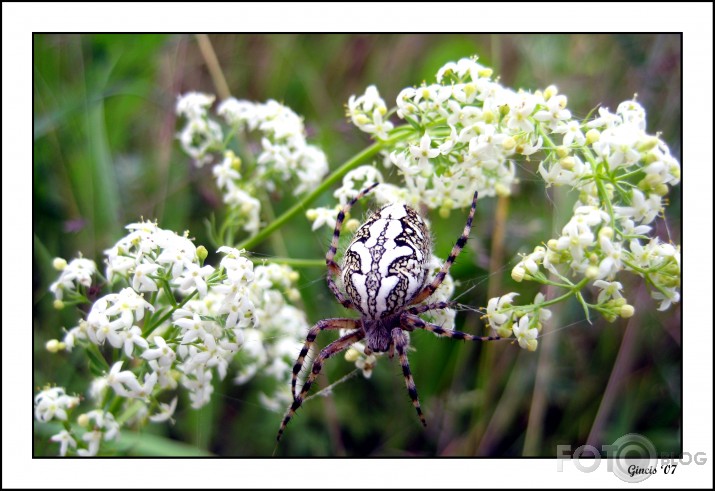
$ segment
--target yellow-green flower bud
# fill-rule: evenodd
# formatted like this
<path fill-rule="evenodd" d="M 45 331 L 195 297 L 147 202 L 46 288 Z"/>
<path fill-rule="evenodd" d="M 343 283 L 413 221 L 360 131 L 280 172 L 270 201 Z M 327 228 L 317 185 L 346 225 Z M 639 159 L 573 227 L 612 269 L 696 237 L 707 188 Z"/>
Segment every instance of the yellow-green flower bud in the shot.
<path fill-rule="evenodd" d="M 496 183 L 494 190 L 497 195 L 498 196 L 503 197 L 507 197 L 511 195 L 511 191 L 510 188 L 502 183 Z"/>
<path fill-rule="evenodd" d="M 562 168 L 568 171 L 572 171 L 574 169 L 575 165 L 575 160 L 573 157 L 569 156 L 560 160 L 560 164 Z"/>
<path fill-rule="evenodd" d="M 290 288 L 287 293 L 288 299 L 292 302 L 298 302 L 301 298 L 300 292 L 296 289 L 294 288 Z"/>
<path fill-rule="evenodd" d="M 600 140 L 600 133 L 598 130 L 594 129 L 590 129 L 586 134 L 586 141 L 587 145 L 590 145 Z"/>
<path fill-rule="evenodd" d="M 659 139 L 654 136 L 648 136 L 642 141 L 637 145 L 637 149 L 642 152 L 646 152 L 656 147 L 658 143 Z"/>
<path fill-rule="evenodd" d="M 544 91 L 544 99 L 547 101 L 554 96 L 558 94 L 558 90 L 556 86 L 554 85 L 549 85 Z"/>
<path fill-rule="evenodd" d="M 660 196 L 664 196 L 668 194 L 669 190 L 669 188 L 666 184 L 662 183 L 656 185 L 654 189 L 653 188 L 654 193 Z"/>
<path fill-rule="evenodd" d="M 196 253 L 198 258 L 201 263 L 207 258 L 208 254 L 207 248 L 202 245 L 199 245 L 196 250 Z"/>
<path fill-rule="evenodd" d="M 564 146 L 559 146 L 554 150 L 556 150 L 556 154 L 559 159 L 562 159 L 568 156 L 570 153 L 568 148 Z"/>
<path fill-rule="evenodd" d="M 526 269 L 520 266 L 517 266 L 512 269 L 511 276 L 514 281 L 519 282 L 523 281 L 523 280 L 526 275 Z"/>
<path fill-rule="evenodd" d="M 480 69 L 477 73 L 480 78 L 491 78 L 493 71 L 491 68 L 483 67 L 485 68 Z"/>
<path fill-rule="evenodd" d="M 599 230 L 598 235 L 599 238 L 605 238 L 612 239 L 614 236 L 614 231 L 611 227 L 605 226 Z"/>
<path fill-rule="evenodd" d="M 502 142 L 502 146 L 504 149 L 508 151 L 514 149 L 516 146 L 516 141 L 513 137 L 509 136 Z"/>
<path fill-rule="evenodd" d="M 623 318 L 629 318 L 633 316 L 635 312 L 635 310 L 633 306 L 629 304 L 626 304 L 620 307 L 620 316 Z"/>
<path fill-rule="evenodd" d="M 359 220 L 355 219 L 356 218 L 351 218 L 345 223 L 345 227 L 348 232 L 353 232 L 357 230 L 359 228 L 360 224 Z"/>
<path fill-rule="evenodd" d="M 58 257 L 54 259 L 52 263 L 54 269 L 58 271 L 60 271 L 64 270 L 67 266 L 67 261 L 62 258 Z"/>
<path fill-rule="evenodd" d="M 45 346 L 46 350 L 51 353 L 56 353 L 61 349 L 60 346 L 61 343 L 56 339 L 52 339 L 48 341 L 47 342 Z"/>
<path fill-rule="evenodd" d="M 346 351 L 345 356 L 345 360 L 352 363 L 353 362 L 357 361 L 357 360 L 360 356 L 360 352 L 356 349 L 352 347 Z"/>

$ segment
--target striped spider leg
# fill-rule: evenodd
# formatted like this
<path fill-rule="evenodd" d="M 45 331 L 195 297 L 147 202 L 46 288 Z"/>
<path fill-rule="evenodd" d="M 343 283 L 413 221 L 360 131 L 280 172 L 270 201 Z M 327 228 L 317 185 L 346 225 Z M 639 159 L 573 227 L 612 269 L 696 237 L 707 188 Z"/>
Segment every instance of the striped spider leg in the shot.
<path fill-rule="evenodd" d="M 326 255 L 327 281 L 329 288 L 339 302 L 345 307 L 359 312 L 360 319 L 341 318 L 321 320 L 310 330 L 293 369 L 291 383 L 293 401 L 282 421 L 277 437 L 279 441 L 287 425 L 301 405 L 326 360 L 364 339 L 365 353 L 388 352 L 390 357 L 397 351 L 408 393 L 423 425 L 426 425 L 407 357 L 409 342 L 408 331 L 425 330 L 440 336 L 470 341 L 495 341 L 500 337 L 480 337 L 445 328 L 422 320 L 417 314 L 449 307 L 449 302 L 440 301 L 420 305 L 434 293 L 444 280 L 456 258 L 467 242 L 476 210 L 477 193 L 475 192 L 465 227 L 444 264 L 435 277 L 430 282 L 427 273 L 431 252 L 431 241 L 427 225 L 415 210 L 405 204 L 389 204 L 376 211 L 358 228 L 344 254 L 342 265 L 338 265 L 335 260 L 342 225 L 346 215 L 354 204 L 378 184 L 373 184 L 362 191 L 339 211 L 330 246 Z M 350 331 L 324 348 L 315 359 L 310 374 L 298 395 L 296 387 L 298 377 L 310 349 L 320 331 L 346 329 Z M 344 286 L 344 293 L 335 280 L 340 277 Z"/>

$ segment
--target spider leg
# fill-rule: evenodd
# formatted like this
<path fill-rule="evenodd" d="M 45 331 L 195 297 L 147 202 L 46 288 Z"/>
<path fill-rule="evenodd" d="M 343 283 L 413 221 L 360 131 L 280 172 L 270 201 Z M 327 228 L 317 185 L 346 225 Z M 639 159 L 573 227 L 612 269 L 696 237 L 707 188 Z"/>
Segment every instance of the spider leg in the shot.
<path fill-rule="evenodd" d="M 455 304 L 452 302 L 441 301 L 439 302 L 412 307 L 405 309 L 405 312 L 412 314 L 420 314 L 432 310 L 438 310 L 452 307 Z"/>
<path fill-rule="evenodd" d="M 340 266 L 334 260 L 337 250 L 342 224 L 346 215 L 355 203 L 366 194 L 379 184 L 374 183 L 361 191 L 359 194 L 348 202 L 338 214 L 331 244 L 326 255 L 326 263 L 328 270 L 327 280 L 328 286 L 338 301 L 346 308 L 353 308 L 353 303 L 341 293 L 336 283 L 334 278 L 340 276 L 341 272 Z"/>
<path fill-rule="evenodd" d="M 463 248 L 468 239 L 475 213 L 478 193 L 475 192 L 468 217 L 462 234 L 454 246 L 449 256 L 438 273 L 430 284 L 423 288 L 408 304 L 413 305 L 420 303 L 434 293 L 443 281 L 450 269 L 456 258 Z"/>
<path fill-rule="evenodd" d="M 392 338 L 394 342 L 394 346 L 398 354 L 404 377 L 408 393 L 417 412 L 418 416 L 425 427 L 428 426 L 421 409 L 415 383 L 410 369 L 406 351 L 407 351 L 408 339 L 400 327 L 392 329 Z"/>
<path fill-rule="evenodd" d="M 292 371 L 291 390 L 294 400 L 296 397 L 296 386 L 298 375 L 303 368 L 304 360 L 317 336 L 320 331 L 325 330 L 354 329 L 359 328 L 359 321 L 355 319 L 340 318 L 329 319 L 321 320 L 309 330 L 303 347 L 300 352 Z"/>
<path fill-rule="evenodd" d="M 297 410 L 301 407 L 303 401 L 314 381 L 320 372 L 324 361 L 333 356 L 343 351 L 356 342 L 366 337 L 363 328 L 348 334 L 331 343 L 322 350 L 313 362 L 312 371 L 302 388 L 300 394 L 296 396 L 292 404 L 289 408 L 282 422 L 277 435 L 277 441 L 279 441 L 287 425 L 294 415 Z"/>
<path fill-rule="evenodd" d="M 400 317 L 401 324 L 405 330 L 411 331 L 415 329 L 422 329 L 432 332 L 437 335 L 460 340 L 473 341 L 494 341 L 504 339 L 498 336 L 476 336 L 458 331 L 444 328 L 432 323 L 427 322 L 423 320 L 415 315 L 405 312 Z"/>

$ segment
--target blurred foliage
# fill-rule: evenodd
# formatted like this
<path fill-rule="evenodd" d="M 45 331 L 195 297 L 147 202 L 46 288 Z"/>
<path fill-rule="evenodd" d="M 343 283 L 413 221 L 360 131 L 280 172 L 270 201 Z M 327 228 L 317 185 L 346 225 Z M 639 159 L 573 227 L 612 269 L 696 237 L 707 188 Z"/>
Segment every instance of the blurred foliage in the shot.
<path fill-rule="evenodd" d="M 357 376 L 334 388 L 330 396 L 311 399 L 292 421 L 276 453 L 285 456 L 522 455 L 555 456 L 557 444 L 609 444 L 625 433 L 638 432 L 650 438 L 662 454 L 681 451 L 682 384 L 680 306 L 662 314 L 635 278 L 628 289 L 639 312 L 632 319 L 609 324 L 598 318 L 589 326 L 575 301 L 558 309 L 536 354 L 508 344 L 470 345 L 419 333 L 412 334 L 411 364 L 429 427 L 422 429 L 407 396 L 398 362 L 381 359 L 370 380 Z M 189 91 L 217 92 L 193 35 L 131 35 L 35 35 L 34 44 L 33 246 L 34 386 L 54 383 L 76 393 L 86 390 L 88 366 L 80 352 L 49 356 L 43 344 L 74 323 L 73 313 L 53 310 L 48 286 L 56 278 L 50 259 L 83 255 L 101 262 L 101 254 L 123 234 L 123 226 L 140 218 L 158 219 L 162 228 L 191 232 L 198 244 L 207 244 L 204 219 L 220 212 L 220 199 L 208 167 L 196 170 L 177 146 L 174 106 L 178 94 Z M 660 131 L 676 157 L 680 157 L 681 109 L 681 37 L 677 35 L 215 35 L 209 36 L 233 97 L 258 101 L 274 98 L 304 116 L 310 140 L 324 148 L 333 169 L 369 144 L 365 135 L 347 123 L 343 109 L 348 97 L 375 83 L 388 104 L 403 87 L 433 81 L 437 69 L 447 62 L 477 53 L 483 65 L 492 66 L 504 85 L 532 90 L 554 84 L 569 97 L 570 110 L 582 118 L 599 104 L 614 109 L 635 94 L 648 113 L 648 132 Z M 502 283 L 494 295 L 520 289 L 524 299 L 534 298 L 528 284 L 515 285 L 509 275 L 518 252 L 527 252 L 559 231 L 570 208 L 554 209 L 531 163 L 521 163 L 521 187 L 509 203 L 503 269 L 488 272 L 495 200 L 480 200 L 472 239 L 452 270 L 462 304 L 485 306 L 491 282 Z M 261 408 L 256 384 L 236 387 L 229 378 L 216 388 L 211 404 L 196 412 L 180 399 L 175 425 L 153 425 L 143 430 L 151 440 L 122 453 L 137 455 L 173 454 L 171 445 L 157 444 L 155 438 L 185 442 L 201 451 L 228 456 L 270 456 L 282 414 Z M 277 244 L 292 258 L 322 259 L 331 234 L 324 229 L 313 234 L 304 216 L 288 224 L 254 252 L 272 255 Z M 326 288 L 322 268 L 301 269 L 301 293 L 309 321 L 346 314 Z M 467 215 L 455 211 L 448 219 L 431 216 L 437 254 L 446 257 Z M 659 236 L 680 244 L 680 187 L 671 192 L 667 223 L 658 219 Z M 319 385 L 325 386 L 353 368 L 340 358 L 328 363 Z M 477 333 L 483 328 L 476 312 L 461 312 L 457 319 L 460 330 Z M 40 431 L 35 436 L 35 455 L 56 455 L 57 447 Z M 271 203 L 276 216 L 294 203 L 289 193 Z M 325 344 L 334 338 L 326 332 L 318 340 Z M 316 205 L 333 201 L 327 192 Z"/>

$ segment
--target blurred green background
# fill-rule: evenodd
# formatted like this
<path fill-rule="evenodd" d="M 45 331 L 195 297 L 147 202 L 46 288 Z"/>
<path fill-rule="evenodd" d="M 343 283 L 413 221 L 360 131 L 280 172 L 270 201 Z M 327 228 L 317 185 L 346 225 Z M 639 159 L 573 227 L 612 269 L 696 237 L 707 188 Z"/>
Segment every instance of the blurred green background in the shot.
<path fill-rule="evenodd" d="M 662 455 L 681 450 L 681 345 L 680 305 L 662 314 L 636 277 L 624 284 L 638 315 L 610 324 L 597 317 L 590 326 L 576 301 L 558 308 L 535 354 L 506 343 L 470 345 L 415 332 L 411 365 L 429 427 L 423 430 L 406 393 L 398 362 L 381 359 L 370 381 L 358 376 L 336 387 L 331 396 L 311 399 L 291 423 L 276 453 L 282 456 L 344 455 L 348 456 L 521 455 L 554 456 L 558 444 L 608 444 L 631 431 L 648 436 Z M 74 312 L 53 310 L 48 285 L 57 278 L 50 265 L 54 256 L 73 258 L 80 252 L 101 264 L 103 251 L 123 235 L 123 226 L 140 218 L 157 219 L 162 228 L 191 232 L 198 244 L 207 244 L 204 220 L 222 206 L 208 166 L 197 170 L 177 146 L 176 95 L 187 91 L 219 92 L 194 35 L 34 35 L 33 259 L 34 388 L 52 382 L 74 392 L 85 392 L 89 373 L 81 352 L 49 356 L 43 346 L 48 339 L 62 337 L 61 328 L 76 325 Z M 648 115 L 648 132 L 660 131 L 675 157 L 680 158 L 681 112 L 681 36 L 674 35 L 213 35 L 209 37 L 231 94 L 238 99 L 281 101 L 304 117 L 310 141 L 324 148 L 332 170 L 370 143 L 366 136 L 346 122 L 344 103 L 373 83 L 390 106 L 401 88 L 431 81 L 444 63 L 475 54 L 509 87 L 536 90 L 554 83 L 568 98 L 573 115 L 583 117 L 599 104 L 614 111 L 619 103 L 637 94 Z M 509 204 L 504 249 L 491 250 L 495 199 L 480 200 L 472 239 L 452 271 L 462 303 L 483 307 L 491 296 L 519 290 L 527 303 L 537 291 L 533 285 L 512 283 L 510 273 L 515 257 L 557 234 L 570 213 L 570 196 L 544 191 L 534 162 L 520 162 L 521 185 Z M 211 404 L 196 412 L 180 399 L 175 426 L 150 425 L 137 437 L 126 431 L 127 455 L 147 455 L 207 452 L 228 456 L 270 456 L 282 413 L 269 413 L 258 404 L 258 384 L 235 387 L 229 378 L 217 387 Z M 300 288 L 309 322 L 346 314 L 326 288 L 322 268 L 301 268 Z M 281 230 L 291 257 L 322 259 L 331 234 L 325 228 L 314 233 L 301 215 Z M 436 254 L 446 257 L 467 215 L 456 211 L 445 221 L 432 217 Z M 667 222 L 657 220 L 658 236 L 680 244 L 680 186 L 671 191 Z M 37 425 L 34 455 L 57 455 L 57 445 L 48 442 L 48 431 Z M 322 386 L 352 370 L 341 357 L 327 364 Z M 462 331 L 482 332 L 478 313 L 460 312 L 456 323 Z M 295 203 L 288 194 L 272 204 L 276 215 Z M 503 267 L 489 273 L 489 258 L 497 252 L 505 259 Z M 269 239 L 253 252 L 276 254 Z M 554 210 L 553 198 L 564 198 L 568 204 Z M 332 203 L 328 192 L 315 205 Z M 324 333 L 318 341 L 325 344 L 334 338 Z"/>

